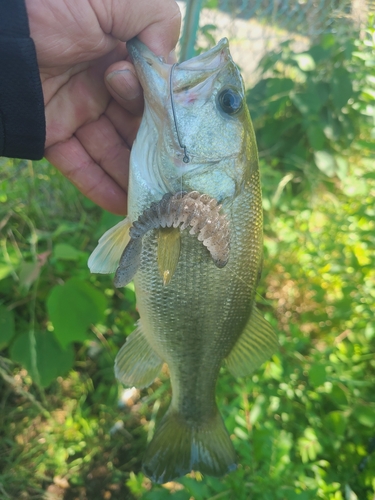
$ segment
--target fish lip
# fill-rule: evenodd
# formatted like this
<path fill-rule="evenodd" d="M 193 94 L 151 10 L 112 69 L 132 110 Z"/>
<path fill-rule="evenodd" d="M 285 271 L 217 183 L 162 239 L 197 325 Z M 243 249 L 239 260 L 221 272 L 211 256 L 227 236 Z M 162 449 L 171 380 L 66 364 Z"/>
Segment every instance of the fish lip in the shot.
<path fill-rule="evenodd" d="M 166 63 L 164 59 L 154 54 L 145 44 L 136 37 L 126 43 L 127 48 L 137 70 L 146 76 L 152 72 L 156 72 L 163 80 L 167 81 L 170 72 L 173 65 Z M 225 61 L 232 60 L 229 51 L 229 43 L 227 38 L 222 38 L 217 44 L 209 50 L 183 62 L 176 64 L 178 69 L 192 71 L 204 71 L 213 72 L 221 67 Z M 143 83 L 141 80 L 142 85 L 147 85 L 146 80 Z M 223 57 L 217 57 L 222 53 Z M 142 75 L 139 75 L 142 81 Z"/>
<path fill-rule="evenodd" d="M 131 56 L 134 61 L 141 62 L 141 59 L 145 59 L 149 63 L 164 66 L 171 66 L 171 64 L 167 64 L 162 57 L 157 56 L 142 42 L 136 37 L 126 42 L 126 46 Z M 229 48 L 229 44 L 228 39 L 224 37 L 213 47 L 207 51 L 200 54 L 186 61 L 181 62 L 179 65 L 184 67 L 189 66 L 193 66 L 197 63 L 206 63 L 212 61 L 220 52 Z"/>
<path fill-rule="evenodd" d="M 223 53 L 224 58 L 231 60 L 231 57 L 229 51 L 229 44 L 228 39 L 224 37 L 213 47 L 207 51 L 200 54 L 192 58 L 182 62 L 178 64 L 179 68 L 192 70 L 197 69 L 195 70 L 210 69 L 216 69 L 221 66 L 223 62 L 221 58 L 217 60 L 217 56 L 221 53 Z M 214 64 L 213 67 L 209 67 L 213 62 Z M 218 64 L 215 64 L 216 60 Z"/>
<path fill-rule="evenodd" d="M 164 59 L 155 55 L 147 46 L 136 37 L 126 42 L 126 46 L 136 68 L 136 69 L 141 68 L 144 72 L 148 72 L 147 66 L 157 72 L 161 76 L 165 79 L 169 72 L 170 65 L 164 62 Z"/>

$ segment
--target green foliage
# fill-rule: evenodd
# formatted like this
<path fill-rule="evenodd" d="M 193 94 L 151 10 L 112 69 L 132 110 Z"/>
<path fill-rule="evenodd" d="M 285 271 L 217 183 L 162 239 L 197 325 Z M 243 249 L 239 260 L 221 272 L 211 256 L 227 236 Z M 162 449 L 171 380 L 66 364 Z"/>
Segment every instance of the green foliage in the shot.
<path fill-rule="evenodd" d="M 0 498 L 79 499 L 210 500 L 372 500 L 375 493 L 375 255 L 375 162 L 370 158 L 374 153 L 374 32 L 371 27 L 362 41 L 341 41 L 328 36 L 304 54 L 295 54 L 286 43 L 280 54 L 264 59 L 262 81 L 248 94 L 260 144 L 265 214 L 265 259 L 258 306 L 279 333 L 280 350 L 250 378 L 234 379 L 223 366 L 217 386 L 217 402 L 238 455 L 239 468 L 223 478 L 202 477 L 197 472 L 163 486 L 153 484 L 139 471 L 142 454 L 170 400 L 170 382 L 164 373 L 148 389 L 122 394 L 113 376 L 113 358 L 137 320 L 133 285 L 120 290 L 114 289 L 110 277 L 89 275 L 87 258 L 104 231 L 120 220 L 92 206 L 46 162 L 0 160 L 2 175 L 0 184 Z"/>
<path fill-rule="evenodd" d="M 72 346 L 68 346 L 65 350 L 61 349 L 54 337 L 50 332 L 30 332 L 19 335 L 13 343 L 10 351 L 11 359 L 23 365 L 35 381 L 43 387 L 48 387 L 59 375 L 67 373 L 73 366 L 74 355 Z"/>
<path fill-rule="evenodd" d="M 373 29 L 368 29 L 367 38 L 364 42 L 351 39 L 342 40 L 340 36 L 329 34 L 323 36 L 319 44 L 314 45 L 305 53 L 297 53 L 292 50 L 290 41 L 283 43 L 279 51 L 272 52 L 266 55 L 261 62 L 261 73 L 262 77 L 256 86 L 247 93 L 247 100 L 257 133 L 260 156 L 281 174 L 290 174 L 290 179 L 297 183 L 307 178 L 313 185 L 322 180 L 321 172 L 330 178 L 336 175 L 343 180 L 348 174 L 348 157 L 374 153 L 373 143 L 370 139 L 375 137 L 375 108 L 373 101 L 375 94 L 375 51 L 373 39 Z"/>
<path fill-rule="evenodd" d="M 4 348 L 9 344 L 13 337 L 15 333 L 14 316 L 13 311 L 7 309 L 4 305 L 0 305 L 0 350 Z"/>
<path fill-rule="evenodd" d="M 97 323 L 104 320 L 107 303 L 105 296 L 102 293 L 86 282 L 76 278 L 68 279 L 62 286 L 57 286 L 52 289 L 47 299 L 47 308 L 49 316 L 54 328 L 54 333 L 57 339 L 63 348 L 73 342 L 81 342 L 87 339 L 87 330 L 92 323 Z"/>

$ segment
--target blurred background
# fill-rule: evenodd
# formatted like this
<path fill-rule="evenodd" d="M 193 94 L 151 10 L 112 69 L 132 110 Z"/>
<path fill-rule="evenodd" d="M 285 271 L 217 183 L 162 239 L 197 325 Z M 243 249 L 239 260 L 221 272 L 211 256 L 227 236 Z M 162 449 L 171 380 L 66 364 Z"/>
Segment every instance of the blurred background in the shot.
<path fill-rule="evenodd" d="M 247 90 L 247 99 L 257 136 L 263 187 L 265 226 L 265 262 L 258 298 L 259 307 L 278 332 L 281 349 L 249 379 L 234 379 L 223 366 L 217 386 L 218 404 L 238 454 L 239 469 L 221 479 L 191 475 L 159 487 L 154 485 L 140 472 L 142 454 L 170 400 L 170 382 L 164 373 L 146 390 L 124 390 L 113 378 L 114 357 L 137 320 L 133 285 L 119 290 L 113 288 L 111 277 L 88 274 L 87 259 L 103 232 L 121 219 L 94 206 L 45 161 L 0 160 L 0 499 L 88 500 L 111 499 L 180 500 L 375 500 L 375 44 L 374 5 L 364 0 L 195 0 L 179 4 L 185 20 L 179 51 L 182 60 L 212 46 L 223 36 L 229 37 L 232 55 L 243 74 Z"/>

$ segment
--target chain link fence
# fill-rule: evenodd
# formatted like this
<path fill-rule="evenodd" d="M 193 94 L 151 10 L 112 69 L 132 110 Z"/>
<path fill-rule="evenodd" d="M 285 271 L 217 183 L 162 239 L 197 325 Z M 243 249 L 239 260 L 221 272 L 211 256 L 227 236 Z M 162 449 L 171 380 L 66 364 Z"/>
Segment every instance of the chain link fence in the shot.
<path fill-rule="evenodd" d="M 200 50 L 206 50 L 224 36 L 230 40 L 231 52 L 236 63 L 240 66 L 245 82 L 251 85 L 257 78 L 256 70 L 260 60 L 267 52 L 274 49 L 287 40 L 291 41 L 294 50 L 305 51 L 311 43 L 324 33 L 342 34 L 355 32 L 365 23 L 369 12 L 375 10 L 375 0 L 214 0 L 186 0 L 186 2 L 178 2 L 184 18 L 182 37 L 179 50 L 181 61 L 194 56 Z"/>

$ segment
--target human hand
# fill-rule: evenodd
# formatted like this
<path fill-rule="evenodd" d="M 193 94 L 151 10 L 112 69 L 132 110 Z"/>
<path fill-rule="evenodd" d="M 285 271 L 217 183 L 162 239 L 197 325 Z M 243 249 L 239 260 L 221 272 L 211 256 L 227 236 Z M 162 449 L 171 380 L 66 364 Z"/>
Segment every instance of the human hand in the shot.
<path fill-rule="evenodd" d="M 126 214 L 128 173 L 130 150 L 138 129 L 143 108 L 142 91 L 126 49 L 126 41 L 137 36 L 158 55 L 168 57 L 178 40 L 180 25 L 180 12 L 175 0 L 26 0 L 31 36 L 35 43 L 45 102 L 46 128 L 45 157 L 78 187 L 80 191 L 100 206 L 116 214 Z"/>

